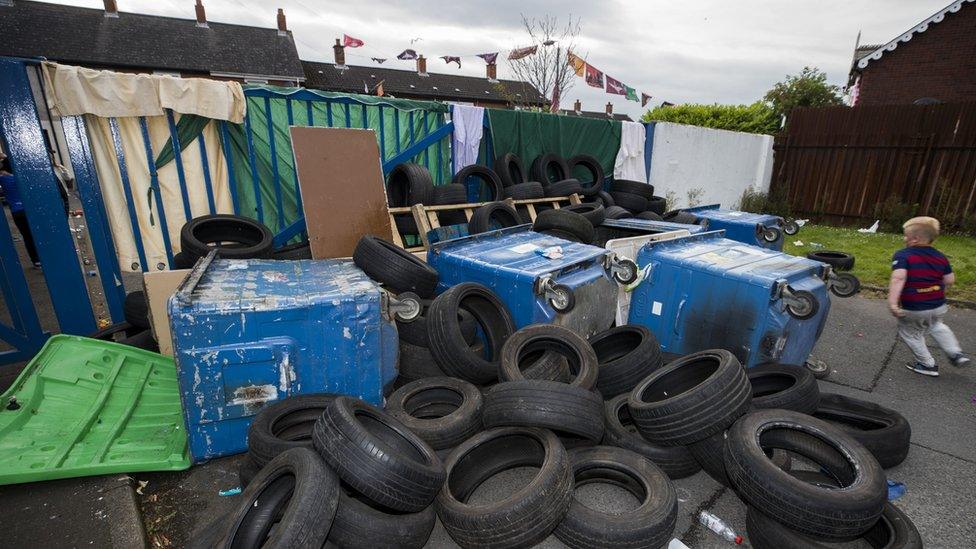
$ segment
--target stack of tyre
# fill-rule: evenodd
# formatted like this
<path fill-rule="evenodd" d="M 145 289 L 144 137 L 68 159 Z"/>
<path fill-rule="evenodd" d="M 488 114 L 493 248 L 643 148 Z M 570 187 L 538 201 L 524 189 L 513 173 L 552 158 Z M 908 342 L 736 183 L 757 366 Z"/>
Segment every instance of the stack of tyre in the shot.
<path fill-rule="evenodd" d="M 494 169 L 504 188 L 504 196 L 519 200 L 540 199 L 550 197 L 561 197 L 577 194 L 584 197 L 594 196 L 603 189 L 604 171 L 597 159 L 591 155 L 583 154 L 566 159 L 555 153 L 547 153 L 534 158 L 527 172 L 520 157 L 512 153 L 508 153 L 495 158 Z M 523 220 L 528 221 L 530 216 L 524 207 L 519 207 L 519 214 Z M 534 207 L 537 212 L 548 210 L 552 206 L 539 204 Z"/>

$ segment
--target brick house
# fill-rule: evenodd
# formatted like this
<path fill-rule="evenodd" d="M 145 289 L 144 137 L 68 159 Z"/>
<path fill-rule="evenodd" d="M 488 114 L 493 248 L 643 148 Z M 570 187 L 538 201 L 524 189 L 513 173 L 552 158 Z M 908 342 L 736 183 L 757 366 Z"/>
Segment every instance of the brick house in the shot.
<path fill-rule="evenodd" d="M 918 101 L 955 103 L 976 101 L 976 4 L 976 0 L 958 0 L 885 44 L 857 46 L 849 77 L 848 90 L 854 106 L 869 105 L 910 104 Z"/>

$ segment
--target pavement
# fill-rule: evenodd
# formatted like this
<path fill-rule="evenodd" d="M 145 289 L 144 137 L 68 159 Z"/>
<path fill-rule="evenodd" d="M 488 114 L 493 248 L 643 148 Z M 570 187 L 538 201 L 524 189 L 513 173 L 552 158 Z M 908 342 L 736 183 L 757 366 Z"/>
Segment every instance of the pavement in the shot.
<path fill-rule="evenodd" d="M 821 392 L 833 392 L 873 401 L 903 413 L 912 425 L 912 448 L 905 463 L 886 471 L 889 479 L 906 484 L 906 494 L 895 502 L 913 520 L 928 548 L 976 547 L 976 473 L 976 367 L 955 370 L 940 356 L 941 378 L 929 378 L 915 374 L 903 366 L 911 359 L 907 348 L 895 339 L 895 323 L 882 300 L 857 297 L 845 300 L 834 299 L 829 321 L 813 355 L 831 365 L 830 378 L 820 382 Z M 180 473 L 136 473 L 119 488 L 119 475 L 0 488 L 0 500 L 7 502 L 4 523 L 16 526 L 5 531 L 4 546 L 43 545 L 48 547 L 91 546 L 138 547 L 147 542 L 152 547 L 181 547 L 199 526 L 234 509 L 240 498 L 219 496 L 219 491 L 237 487 L 236 469 L 239 456 L 215 460 Z M 674 482 L 679 501 L 679 514 L 674 536 L 693 548 L 718 548 L 731 546 L 694 521 L 699 510 L 711 510 L 746 538 L 745 506 L 734 493 L 702 473 Z M 631 495 L 608 485 L 590 485 L 578 490 L 576 496 L 594 508 L 618 513 L 637 504 Z M 497 474 L 476 491 L 472 499 L 483 502 L 496 500 L 526 484 L 535 472 L 530 467 Z M 951 310 L 947 320 L 967 350 L 976 352 L 976 310 Z M 438 522 L 426 547 L 456 547 Z M 564 547 L 552 536 L 538 546 L 548 548 Z M 99 513 L 111 504 L 111 514 L 106 518 Z M 856 544 L 842 544 L 837 547 L 860 547 Z M 142 485 L 139 496 L 133 490 Z"/>

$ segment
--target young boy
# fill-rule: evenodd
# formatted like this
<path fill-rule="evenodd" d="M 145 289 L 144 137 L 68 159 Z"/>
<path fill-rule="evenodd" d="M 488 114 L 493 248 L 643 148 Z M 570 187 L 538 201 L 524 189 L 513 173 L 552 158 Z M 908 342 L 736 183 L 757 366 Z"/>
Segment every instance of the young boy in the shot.
<path fill-rule="evenodd" d="M 915 362 L 907 364 L 908 368 L 919 374 L 935 377 L 939 375 L 937 366 L 926 345 L 925 336 L 929 333 L 949 358 L 953 365 L 959 367 L 968 366 L 971 361 L 964 355 L 954 334 L 942 321 L 948 309 L 943 291 L 956 281 L 948 260 L 942 253 L 932 247 L 932 243 L 939 234 L 939 221 L 931 217 L 916 217 L 909 220 L 903 225 L 905 242 L 907 247 L 896 252 L 893 257 L 888 302 L 891 313 L 898 318 L 898 335 L 915 354 Z"/>

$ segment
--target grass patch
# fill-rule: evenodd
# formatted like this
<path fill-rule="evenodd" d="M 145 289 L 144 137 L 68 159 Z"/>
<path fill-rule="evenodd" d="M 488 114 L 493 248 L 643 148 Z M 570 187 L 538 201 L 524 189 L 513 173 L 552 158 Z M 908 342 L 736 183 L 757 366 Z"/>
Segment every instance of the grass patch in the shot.
<path fill-rule="evenodd" d="M 806 224 L 796 236 L 787 236 L 783 252 L 804 256 L 809 252 L 819 250 L 833 250 L 851 253 L 856 257 L 853 272 L 864 284 L 887 286 L 891 270 L 891 258 L 894 252 L 904 247 L 902 235 L 887 233 L 863 234 L 854 229 Z M 935 247 L 948 257 L 956 276 L 956 285 L 947 291 L 948 298 L 976 301 L 976 238 L 964 236 L 942 235 L 935 241 Z M 804 245 L 799 247 L 792 244 L 799 239 Z M 823 248 L 812 246 L 813 243 L 823 244 Z"/>

